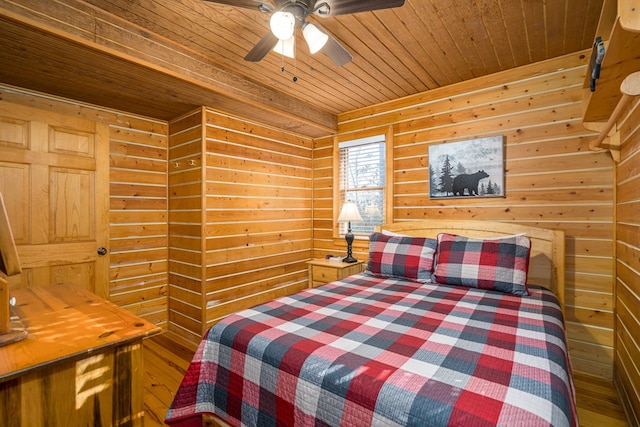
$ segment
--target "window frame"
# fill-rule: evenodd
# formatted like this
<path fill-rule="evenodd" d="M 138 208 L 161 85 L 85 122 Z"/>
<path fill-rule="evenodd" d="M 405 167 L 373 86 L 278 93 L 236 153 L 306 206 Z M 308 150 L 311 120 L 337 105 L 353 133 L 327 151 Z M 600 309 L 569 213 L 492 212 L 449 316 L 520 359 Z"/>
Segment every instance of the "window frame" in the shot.
<path fill-rule="evenodd" d="M 371 132 L 365 135 L 359 135 L 357 138 L 352 135 L 347 136 L 343 135 L 334 137 L 333 156 L 333 213 L 332 217 L 333 225 L 333 238 L 344 238 L 344 233 L 340 233 L 340 226 L 337 221 L 341 207 L 340 203 L 342 190 L 340 187 L 341 168 L 340 143 L 368 139 L 374 137 L 380 137 L 384 140 L 385 146 L 385 184 L 383 190 L 383 203 L 384 207 L 383 224 L 389 223 L 393 222 L 393 189 L 394 185 L 393 174 L 393 126 L 389 126 L 386 132 Z M 358 234 L 354 234 L 356 239 L 368 239 L 368 235 Z"/>

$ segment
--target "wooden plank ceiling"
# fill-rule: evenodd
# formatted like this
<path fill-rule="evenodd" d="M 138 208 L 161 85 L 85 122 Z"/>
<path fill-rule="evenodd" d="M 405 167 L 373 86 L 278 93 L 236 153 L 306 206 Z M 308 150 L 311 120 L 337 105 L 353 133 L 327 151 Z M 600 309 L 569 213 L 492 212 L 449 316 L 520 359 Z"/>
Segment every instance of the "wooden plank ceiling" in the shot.
<path fill-rule="evenodd" d="M 0 5 L 0 82 L 162 119 L 170 119 L 204 104 L 311 136 L 324 136 L 335 130 L 338 114 L 588 48 L 592 45 L 603 0 L 406 0 L 403 7 L 327 18 L 308 17 L 308 22 L 316 21 L 337 38 L 354 57 L 353 61 L 339 68 L 324 54 L 311 55 L 298 30 L 295 62 L 272 51 L 259 63 L 246 62 L 243 58 L 268 30 L 268 15 L 255 11 L 196 0 L 69 0 L 63 1 L 3 0 Z"/>

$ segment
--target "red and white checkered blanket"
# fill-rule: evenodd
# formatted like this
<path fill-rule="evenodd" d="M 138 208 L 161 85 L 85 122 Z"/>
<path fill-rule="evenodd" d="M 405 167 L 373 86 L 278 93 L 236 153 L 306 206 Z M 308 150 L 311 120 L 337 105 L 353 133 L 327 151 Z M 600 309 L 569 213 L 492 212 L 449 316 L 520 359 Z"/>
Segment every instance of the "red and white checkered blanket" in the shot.
<path fill-rule="evenodd" d="M 178 425 L 182 422 L 198 421 L 201 413 L 213 414 L 233 426 L 495 426 L 577 426 L 572 382 L 561 310 L 554 295 L 548 290 L 531 285 L 530 296 L 518 296 L 466 287 L 425 284 L 396 279 L 380 279 L 363 273 L 343 280 L 276 300 L 232 315 L 212 327 L 201 343 L 167 414 L 167 423 Z"/>

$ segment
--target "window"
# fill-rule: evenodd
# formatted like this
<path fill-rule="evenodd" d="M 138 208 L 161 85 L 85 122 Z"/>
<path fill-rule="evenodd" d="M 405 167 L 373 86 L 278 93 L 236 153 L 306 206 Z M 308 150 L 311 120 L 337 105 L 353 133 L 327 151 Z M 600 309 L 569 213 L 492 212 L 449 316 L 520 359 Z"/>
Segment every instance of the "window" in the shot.
<path fill-rule="evenodd" d="M 364 222 L 351 223 L 352 232 L 356 235 L 368 235 L 373 232 L 374 226 L 382 224 L 386 216 L 385 207 L 385 187 L 387 183 L 386 170 L 386 144 L 384 135 L 377 136 L 339 143 L 339 201 L 338 212 L 345 201 L 354 201 L 357 205 Z M 340 224 L 339 235 L 344 235 L 346 228 L 346 224 Z"/>

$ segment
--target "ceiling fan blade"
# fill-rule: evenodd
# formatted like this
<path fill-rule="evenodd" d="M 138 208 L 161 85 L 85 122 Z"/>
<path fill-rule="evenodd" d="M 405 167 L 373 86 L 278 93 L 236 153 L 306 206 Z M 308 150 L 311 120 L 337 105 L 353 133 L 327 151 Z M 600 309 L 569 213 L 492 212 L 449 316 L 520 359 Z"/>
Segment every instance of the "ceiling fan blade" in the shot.
<path fill-rule="evenodd" d="M 259 62 L 275 47 L 278 42 L 278 38 L 269 30 L 263 37 L 244 58 L 245 60 L 253 62 Z"/>
<path fill-rule="evenodd" d="M 316 0 L 315 7 L 317 10 L 316 14 L 323 17 L 328 17 L 383 9 L 399 7 L 405 3 L 405 0 Z M 324 8 L 323 5 L 329 6 Z"/>
<path fill-rule="evenodd" d="M 326 55 L 338 66 L 342 66 L 350 62 L 353 58 L 351 54 L 333 37 L 330 34 L 327 42 L 320 51 Z"/>
<path fill-rule="evenodd" d="M 257 0 L 205 0 L 213 3 L 231 6 L 249 9 L 258 10 L 262 12 L 271 12 L 275 10 L 273 4 L 267 1 Z"/>

